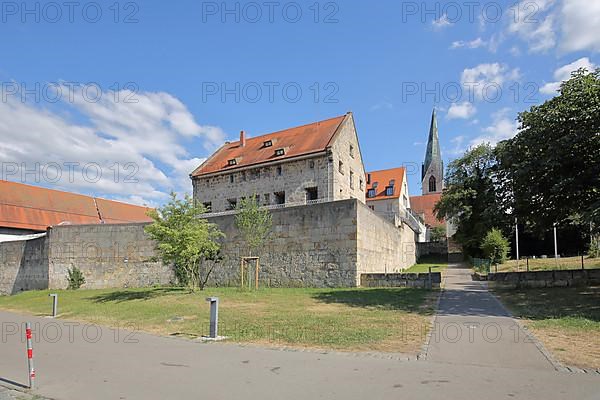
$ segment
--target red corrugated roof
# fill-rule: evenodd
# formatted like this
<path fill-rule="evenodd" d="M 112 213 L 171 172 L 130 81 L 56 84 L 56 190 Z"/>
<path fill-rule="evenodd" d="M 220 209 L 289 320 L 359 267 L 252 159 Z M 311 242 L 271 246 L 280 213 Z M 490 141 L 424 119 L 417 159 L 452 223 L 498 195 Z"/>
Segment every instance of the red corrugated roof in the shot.
<path fill-rule="evenodd" d="M 146 214 L 149 208 L 72 193 L 43 188 L 24 184 L 0 180 L 0 227 L 45 231 L 48 227 L 62 223 L 79 224 L 98 224 L 102 222 L 107 223 L 147 222 L 152 221 Z"/>
<path fill-rule="evenodd" d="M 377 184 L 375 197 L 367 197 L 366 201 L 399 198 L 401 193 L 405 174 L 405 167 L 400 167 L 386 170 L 374 171 L 366 173 L 368 183 L 370 174 L 370 183 L 367 184 L 367 191 L 374 188 L 374 185 Z M 393 195 L 390 196 L 386 195 L 386 187 L 390 186 L 391 180 L 394 180 L 394 188 Z"/>
<path fill-rule="evenodd" d="M 347 115 L 326 120 L 247 139 L 245 145 L 241 146 L 240 141 L 224 145 L 192 173 L 193 177 L 250 166 L 272 161 L 276 161 L 298 156 L 324 151 L 328 145 Z M 286 155 L 280 156 L 275 156 L 275 149 L 284 149 Z M 269 140 L 273 143 L 271 147 L 265 147 L 263 143 Z M 228 165 L 229 160 L 236 159 L 236 165 L 232 166 Z"/>
<path fill-rule="evenodd" d="M 423 217 L 425 221 L 425 224 L 431 227 L 440 226 L 445 226 L 445 221 L 439 221 L 436 217 L 433 210 L 438 201 L 441 199 L 441 193 L 435 193 L 419 196 L 414 196 L 410 197 L 410 201 L 411 209 L 415 212 Z"/>

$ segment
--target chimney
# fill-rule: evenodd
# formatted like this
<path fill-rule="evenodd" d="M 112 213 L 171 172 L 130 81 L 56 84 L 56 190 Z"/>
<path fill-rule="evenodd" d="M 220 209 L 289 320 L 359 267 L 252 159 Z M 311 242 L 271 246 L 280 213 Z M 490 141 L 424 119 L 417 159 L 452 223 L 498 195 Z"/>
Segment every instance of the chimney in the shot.
<path fill-rule="evenodd" d="M 246 138 L 245 131 L 242 130 L 240 133 L 240 147 L 245 147 L 246 143 Z"/>

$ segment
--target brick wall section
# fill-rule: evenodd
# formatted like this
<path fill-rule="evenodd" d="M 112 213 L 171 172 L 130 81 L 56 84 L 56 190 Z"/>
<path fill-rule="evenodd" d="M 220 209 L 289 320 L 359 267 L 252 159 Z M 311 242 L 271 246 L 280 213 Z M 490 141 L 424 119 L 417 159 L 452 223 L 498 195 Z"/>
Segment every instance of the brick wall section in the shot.
<path fill-rule="evenodd" d="M 497 273 L 492 273 L 488 274 L 489 285 L 492 287 L 512 289 L 521 288 L 540 288 L 600 285 L 600 269 L 592 269 L 588 270 L 570 270 L 548 271 L 519 272 Z"/>
<path fill-rule="evenodd" d="M 48 287 L 48 249 L 46 238 L 41 238 L 25 241 L 20 241 L 0 243 L 0 294 L 4 295 L 17 293 L 24 290 L 29 290 L 44 289 Z"/>
<path fill-rule="evenodd" d="M 416 263 L 415 233 L 404 223 L 398 228 L 376 214 L 365 205 L 360 203 L 357 210 L 358 226 L 358 272 L 357 279 L 360 279 L 360 274 L 385 272 L 389 273 L 402 271 Z"/>
<path fill-rule="evenodd" d="M 336 202 L 272 210 L 273 229 L 272 233 L 258 254 L 260 258 L 260 285 L 279 287 L 351 287 L 356 285 L 357 241 L 356 200 L 346 200 Z M 210 281 L 211 285 L 237 286 L 240 281 L 240 257 L 248 254 L 243 249 L 244 243 L 235 225 L 235 215 L 208 217 L 209 222 L 217 224 L 227 237 L 222 247 L 223 263 L 215 269 Z"/>
<path fill-rule="evenodd" d="M 136 224 L 94 225 L 72 225 L 58 226 L 50 229 L 47 236 L 49 248 L 49 288 L 63 289 L 67 287 L 67 269 L 74 267 L 80 268 L 86 279 L 85 288 L 112 288 L 145 287 L 157 284 L 168 284 L 174 280 L 172 269 L 159 262 L 155 262 L 150 259 L 154 256 L 154 243 L 147 236 L 144 231 L 145 224 Z"/>
<path fill-rule="evenodd" d="M 429 273 L 394 273 L 390 274 L 361 274 L 361 287 L 402 287 L 421 288 L 425 289 L 429 288 Z M 439 288 L 441 283 L 441 272 L 433 272 L 431 275 L 431 288 Z"/>

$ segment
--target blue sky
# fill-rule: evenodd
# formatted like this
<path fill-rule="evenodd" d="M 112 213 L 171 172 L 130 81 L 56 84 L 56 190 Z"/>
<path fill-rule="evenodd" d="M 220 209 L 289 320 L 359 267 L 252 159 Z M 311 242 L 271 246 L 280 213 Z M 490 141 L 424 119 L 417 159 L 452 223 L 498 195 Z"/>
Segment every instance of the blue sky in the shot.
<path fill-rule="evenodd" d="M 578 66 L 595 67 L 600 49 L 600 3 L 581 0 L 541 0 L 513 2 L 417 2 L 383 1 L 371 2 L 207 2 L 187 1 L 167 2 L 154 0 L 141 2 L 79 2 L 70 9 L 62 3 L 2 2 L 0 26 L 4 55 L 0 61 L 1 90 L 0 119 L 2 178 L 140 203 L 159 205 L 169 191 L 190 191 L 187 174 L 226 139 L 236 139 L 241 128 L 253 136 L 354 111 L 367 170 L 384 169 L 404 164 L 409 165 L 411 193 L 420 193 L 419 170 L 424 154 L 432 107 L 437 107 L 443 157 L 447 162 L 475 143 L 505 139 L 517 133 L 516 113 L 551 97 L 560 81 Z"/>

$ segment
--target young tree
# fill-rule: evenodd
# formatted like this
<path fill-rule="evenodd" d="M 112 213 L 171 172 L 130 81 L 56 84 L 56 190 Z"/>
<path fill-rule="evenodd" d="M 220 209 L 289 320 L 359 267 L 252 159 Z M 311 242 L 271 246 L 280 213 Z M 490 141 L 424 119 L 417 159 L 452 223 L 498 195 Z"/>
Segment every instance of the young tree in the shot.
<path fill-rule="evenodd" d="M 457 227 L 457 231 L 454 237 L 462 246 L 466 254 L 477 257 L 481 255 L 481 240 L 489 230 L 500 223 L 503 224 L 507 217 L 506 207 L 502 200 L 504 189 L 501 182 L 497 177 L 497 160 L 495 150 L 488 144 L 482 144 L 467 151 L 462 157 L 451 162 L 447 170 L 446 179 L 446 188 L 434 211 L 439 219 L 452 220 Z"/>
<path fill-rule="evenodd" d="M 196 206 L 191 198 L 186 195 L 183 200 L 178 199 L 175 193 L 171 193 L 171 201 L 156 210 L 152 210 L 147 214 L 155 221 L 145 228 L 146 233 L 157 242 L 156 249 L 164 263 L 174 264 L 176 275 L 180 284 L 186 285 L 192 292 L 197 288 L 203 289 L 215 265 L 219 259 L 220 244 L 219 240 L 225 236 L 215 224 L 210 223 L 202 216 L 207 210 L 202 206 Z M 212 267 L 205 269 L 201 268 L 201 263 L 212 261 Z"/>
<path fill-rule="evenodd" d="M 501 231 L 493 227 L 486 235 L 482 241 L 481 248 L 485 257 L 490 259 L 494 264 L 501 264 L 505 262 L 507 258 L 510 245 L 508 240 L 504 237 Z"/>
<path fill-rule="evenodd" d="M 443 226 L 437 226 L 432 228 L 431 227 L 430 241 L 433 242 L 440 242 L 445 240 L 446 238 L 446 228 Z"/>
<path fill-rule="evenodd" d="M 238 212 L 235 218 L 235 224 L 241 233 L 245 242 L 249 252 L 249 256 L 256 254 L 257 250 L 261 247 L 270 233 L 272 225 L 272 216 L 268 209 L 260 207 L 257 196 L 252 196 L 241 200 L 238 205 Z"/>

